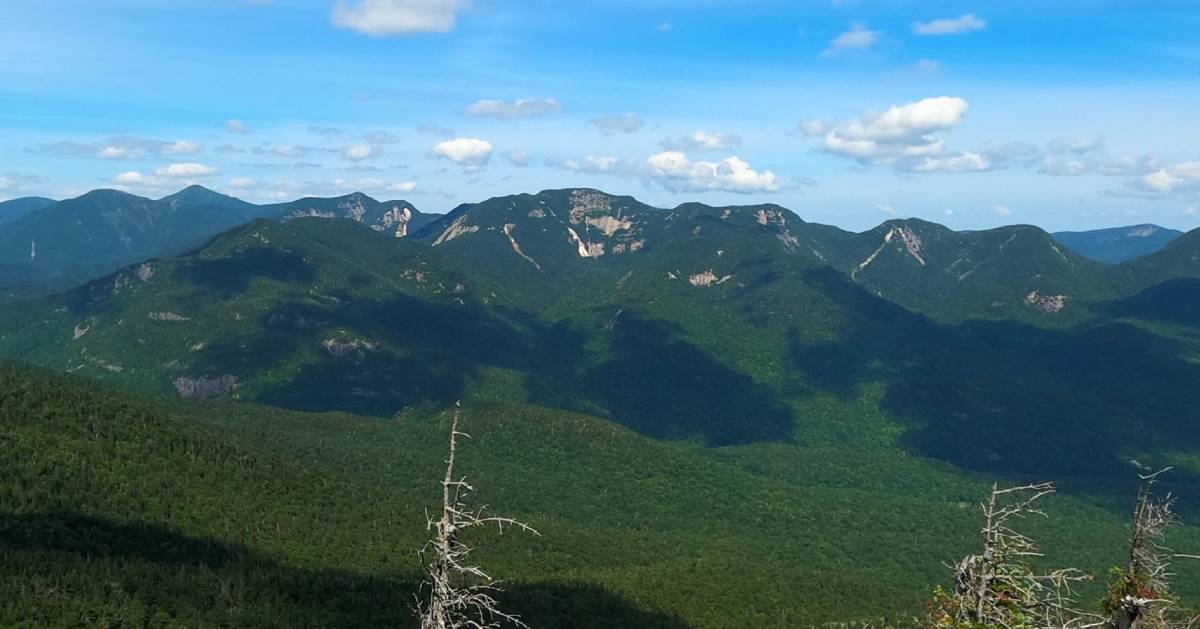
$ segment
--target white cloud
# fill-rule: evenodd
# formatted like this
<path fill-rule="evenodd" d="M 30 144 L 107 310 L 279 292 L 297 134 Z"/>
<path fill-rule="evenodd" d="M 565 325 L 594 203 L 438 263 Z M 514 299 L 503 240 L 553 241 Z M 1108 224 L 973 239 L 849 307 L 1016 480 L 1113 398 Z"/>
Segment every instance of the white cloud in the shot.
<path fill-rule="evenodd" d="M 85 143 L 70 141 L 64 141 L 43 145 L 32 150 L 39 152 L 72 157 L 96 158 L 110 160 L 138 159 L 152 157 L 158 158 L 197 154 L 203 151 L 203 145 L 194 141 L 181 140 L 172 142 L 133 136 L 118 136 L 109 138 L 105 142 Z"/>
<path fill-rule="evenodd" d="M 361 143 L 348 146 L 344 148 L 342 154 L 345 159 L 354 162 L 358 162 L 377 157 L 382 154 L 382 149 L 372 144 L 363 144 Z"/>
<path fill-rule="evenodd" d="M 668 21 L 662 21 L 657 24 L 656 29 L 659 32 L 667 32 L 673 30 L 674 26 L 672 22 Z"/>
<path fill-rule="evenodd" d="M 561 110 L 560 102 L 552 98 L 537 99 L 533 98 L 512 100 L 497 100 L 485 99 L 476 101 L 465 110 L 466 114 L 474 116 L 509 119 L 540 116 L 555 113 Z"/>
<path fill-rule="evenodd" d="M 414 191 L 417 187 L 415 182 L 407 181 L 405 182 L 398 182 L 389 185 L 387 189 L 393 192 L 409 193 Z"/>
<path fill-rule="evenodd" d="M 215 168 L 199 163 L 175 163 L 155 170 L 155 175 L 162 177 L 179 178 L 185 178 L 204 177 L 213 175 L 218 172 Z"/>
<path fill-rule="evenodd" d="M 987 22 L 971 12 L 956 18 L 937 19 L 927 22 L 914 23 L 912 31 L 915 35 L 923 36 L 959 34 L 982 30 L 987 27 Z"/>
<path fill-rule="evenodd" d="M 137 156 L 137 154 L 134 150 L 127 147 L 111 146 L 107 146 L 100 149 L 98 156 L 103 159 L 125 159 Z"/>
<path fill-rule="evenodd" d="M 659 143 L 661 147 L 668 150 L 681 151 L 713 151 L 728 150 L 740 147 L 742 140 L 739 135 L 699 130 L 681 138 L 667 139 Z"/>
<path fill-rule="evenodd" d="M 514 166 L 523 168 L 528 166 L 530 163 L 530 156 L 526 151 L 517 149 L 505 153 L 505 158 Z"/>
<path fill-rule="evenodd" d="M 644 181 L 657 184 L 673 192 L 690 192 L 719 191 L 740 193 L 778 192 L 782 187 L 775 173 L 768 171 L 756 171 L 748 163 L 736 156 L 731 156 L 719 161 L 693 161 L 684 153 L 677 151 L 663 151 L 648 158 L 641 163 L 616 157 L 590 155 L 577 159 L 573 158 L 560 161 L 547 161 L 547 165 L 580 173 L 609 175 L 640 179 Z"/>
<path fill-rule="evenodd" d="M 1185 209 L 1183 213 L 1188 216 L 1200 216 L 1200 207 L 1192 206 Z"/>
<path fill-rule="evenodd" d="M 113 177 L 112 182 L 119 185 L 139 185 L 148 183 L 148 177 L 137 171 L 128 171 L 119 174 Z"/>
<path fill-rule="evenodd" d="M 1135 182 L 1134 186 L 1144 191 L 1157 194 L 1169 194 L 1181 191 L 1200 191 L 1200 161 L 1190 161 L 1175 164 L 1169 167 L 1160 169 L 1145 175 Z"/>
<path fill-rule="evenodd" d="M 373 192 L 378 191 L 408 193 L 413 191 L 417 188 L 415 182 L 408 181 L 402 182 L 391 182 L 376 178 L 366 178 L 355 180 L 350 180 L 339 178 L 333 182 L 334 188 L 344 191 L 356 191 Z"/>
<path fill-rule="evenodd" d="M 493 150 L 493 145 L 486 140 L 471 138 L 456 138 L 437 143 L 433 148 L 434 154 L 441 158 L 448 159 L 456 163 L 469 167 L 481 167 L 487 163 Z"/>
<path fill-rule="evenodd" d="M 166 145 L 162 149 L 162 154 L 171 156 L 186 155 L 193 155 L 202 152 L 203 148 L 201 144 L 195 142 L 180 140 Z"/>
<path fill-rule="evenodd" d="M 1107 151 L 1103 137 L 1090 136 L 1078 138 L 1057 138 L 1048 143 L 1038 169 L 1039 173 L 1052 176 L 1077 176 L 1096 173 L 1107 176 L 1139 176 L 1151 173 L 1162 167 L 1156 158 L 1146 155 L 1110 155 Z"/>
<path fill-rule="evenodd" d="M 776 175 L 770 171 L 757 172 L 745 161 L 735 156 L 728 157 L 718 162 L 704 161 L 691 161 L 684 153 L 676 151 L 665 151 L 647 158 L 648 175 L 661 185 L 675 192 L 722 191 L 739 193 L 770 192 L 778 191 L 780 186 Z"/>
<path fill-rule="evenodd" d="M 964 152 L 953 155 L 938 157 L 925 156 L 906 168 L 915 172 L 947 172 L 951 173 L 972 172 L 983 172 L 991 169 L 991 163 L 987 156 L 970 152 Z"/>
<path fill-rule="evenodd" d="M 231 188 L 238 189 L 249 189 L 254 187 L 258 184 L 254 179 L 243 177 L 232 178 L 229 184 Z"/>
<path fill-rule="evenodd" d="M 618 115 L 610 115 L 597 117 L 590 120 L 591 124 L 599 128 L 605 136 L 633 133 L 641 129 L 644 123 L 642 119 L 637 115 L 633 113 L 625 113 Z"/>
<path fill-rule="evenodd" d="M 617 157 L 588 155 L 580 159 L 573 158 L 565 160 L 560 163 L 552 164 L 575 172 L 588 173 L 617 174 L 632 175 L 636 173 L 636 167 L 630 163 Z"/>
<path fill-rule="evenodd" d="M 338 0 L 332 11 L 332 21 L 337 26 L 374 36 L 400 35 L 427 32 L 448 32 L 454 28 L 457 13 L 466 3 L 462 0 Z"/>
<path fill-rule="evenodd" d="M 865 165 L 889 164 L 900 170 L 916 172 L 975 172 L 989 169 L 994 165 L 989 156 L 978 152 L 956 152 L 949 150 L 944 141 L 935 137 L 933 133 L 952 129 L 962 122 L 969 108 L 967 101 L 956 97 L 936 97 L 891 107 L 881 113 L 866 113 L 858 118 L 831 128 L 824 134 L 823 147 L 825 151 L 854 159 Z M 821 128 L 814 124 L 809 130 L 815 132 Z"/>
<path fill-rule="evenodd" d="M 868 114 L 835 129 L 831 132 L 842 138 L 852 141 L 906 141 L 923 137 L 932 132 L 950 129 L 961 123 L 969 108 L 967 101 L 956 97 L 936 97 L 891 107 L 879 114 Z"/>
<path fill-rule="evenodd" d="M 889 204 L 876 204 L 874 207 L 875 210 L 881 213 L 886 215 L 893 216 L 897 214 L 897 211 L 895 207 Z"/>
<path fill-rule="evenodd" d="M 250 128 L 242 121 L 235 119 L 230 119 L 225 122 L 225 126 L 228 132 L 239 134 L 247 134 L 251 133 Z"/>
<path fill-rule="evenodd" d="M 833 39 L 823 54 L 829 56 L 840 54 L 845 52 L 869 49 L 880 41 L 881 31 L 870 30 L 864 23 L 853 23 L 850 28 Z"/>
<path fill-rule="evenodd" d="M 1012 210 L 1005 205 L 1001 204 L 996 204 L 991 207 L 992 212 L 998 216 L 1007 217 L 1012 215 Z"/>

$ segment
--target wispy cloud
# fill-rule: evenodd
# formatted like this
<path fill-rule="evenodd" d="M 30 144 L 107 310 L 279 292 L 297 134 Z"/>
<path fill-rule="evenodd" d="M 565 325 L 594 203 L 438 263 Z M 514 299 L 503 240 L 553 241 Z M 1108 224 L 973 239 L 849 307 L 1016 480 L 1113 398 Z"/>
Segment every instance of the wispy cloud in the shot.
<path fill-rule="evenodd" d="M 865 23 L 853 23 L 849 29 L 843 32 L 833 39 L 823 53 L 826 56 L 833 56 L 852 51 L 862 51 L 870 49 L 880 41 L 882 31 L 871 30 Z"/>
<path fill-rule="evenodd" d="M 955 18 L 936 19 L 928 22 L 918 22 L 914 24 L 912 30 L 913 34 L 920 36 L 929 36 L 961 34 L 985 29 L 988 23 L 971 12 Z"/>
<path fill-rule="evenodd" d="M 338 0 L 332 10 L 332 20 L 334 25 L 374 36 L 390 36 L 432 32 L 437 33 L 449 32 L 455 27 L 457 14 L 465 5 L 465 0 Z"/>
<path fill-rule="evenodd" d="M 632 113 L 623 113 L 625 114 L 601 116 L 591 119 L 590 123 L 600 129 L 603 134 L 607 136 L 612 135 L 633 133 L 641 129 L 644 124 L 643 120 L 636 114 Z"/>
<path fill-rule="evenodd" d="M 485 99 L 476 101 L 465 110 L 466 114 L 471 116 L 509 119 L 535 117 L 542 116 L 559 112 L 562 108 L 559 102 L 553 98 L 526 98 L 514 100 L 501 100 Z"/>

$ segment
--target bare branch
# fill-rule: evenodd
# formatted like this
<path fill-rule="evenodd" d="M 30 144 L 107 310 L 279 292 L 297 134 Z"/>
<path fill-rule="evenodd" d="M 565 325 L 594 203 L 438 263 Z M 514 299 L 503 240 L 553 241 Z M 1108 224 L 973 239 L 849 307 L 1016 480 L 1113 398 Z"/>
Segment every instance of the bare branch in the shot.
<path fill-rule="evenodd" d="M 455 471 L 458 437 L 470 438 L 469 434 L 458 431 L 462 403 L 456 403 L 450 435 L 449 453 L 442 488 L 443 503 L 440 517 L 434 520 L 426 510 L 427 527 L 433 534 L 421 553 L 429 557 L 425 565 L 427 576 L 424 586 L 429 592 L 428 601 L 417 600 L 421 629 L 493 629 L 506 624 L 527 627 L 517 615 L 503 612 L 493 594 L 500 592 L 497 582 L 479 566 L 471 565 L 467 560 L 472 548 L 460 540 L 459 533 L 468 528 L 496 525 L 501 535 L 506 525 L 541 536 L 536 530 L 524 523 L 511 518 L 486 515 L 487 506 L 468 507 L 464 500 L 474 488 L 462 476 L 455 480 Z"/>

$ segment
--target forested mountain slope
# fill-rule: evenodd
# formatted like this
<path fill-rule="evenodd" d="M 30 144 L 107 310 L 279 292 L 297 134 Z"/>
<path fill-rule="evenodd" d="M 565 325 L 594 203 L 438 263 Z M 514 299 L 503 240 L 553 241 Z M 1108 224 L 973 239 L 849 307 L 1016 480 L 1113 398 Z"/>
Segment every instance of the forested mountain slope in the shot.
<path fill-rule="evenodd" d="M 447 428 L 444 414 L 411 413 L 391 423 L 339 414 L 310 415 L 247 405 L 208 403 L 168 407 L 69 378 L 6 364 L 0 366 L 0 469 L 7 480 L 0 493 L 0 621 L 55 625 L 79 623 L 270 626 L 411 625 L 408 606 L 418 579 L 416 552 L 423 542 L 425 508 L 435 503 Z M 942 564 L 973 546 L 976 524 L 973 506 L 987 479 L 964 476 L 941 464 L 885 453 L 775 445 L 712 450 L 650 440 L 595 418 L 536 407 L 467 400 L 463 469 L 479 488 L 477 500 L 536 524 L 543 537 L 482 534 L 474 539 L 482 563 L 507 582 L 504 603 L 536 627 L 797 627 L 825 621 L 918 613 L 933 583 L 948 577 Z M 1034 529 L 1055 559 L 1099 571 L 1121 559 L 1126 500 L 1115 500 L 1111 509 L 1064 495 L 1049 504 L 1052 519 Z M 1181 568 L 1184 595 L 1194 596 L 1192 570 Z M 1175 539 L 1191 545 L 1198 537 L 1189 527 Z"/>

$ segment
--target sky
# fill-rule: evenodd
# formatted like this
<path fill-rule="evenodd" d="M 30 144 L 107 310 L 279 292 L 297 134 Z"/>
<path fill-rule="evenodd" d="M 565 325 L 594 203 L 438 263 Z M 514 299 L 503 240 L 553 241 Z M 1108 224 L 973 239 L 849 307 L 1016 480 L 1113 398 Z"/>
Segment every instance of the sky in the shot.
<path fill-rule="evenodd" d="M 1053 230 L 1095 228 L 1149 222 L 1180 229 L 1200 228 L 1200 4 L 1190 1 L 616 0 L 6 0 L 0 22 L 0 199 L 36 195 L 66 199 L 96 188 L 116 188 L 157 199 L 194 183 L 259 203 L 361 191 L 381 199 L 407 199 L 423 211 L 436 212 L 495 196 L 554 188 L 592 187 L 667 208 L 691 200 L 714 204 L 780 203 L 807 220 L 863 231 L 889 218 L 915 216 L 965 230 L 1028 222 Z"/>

